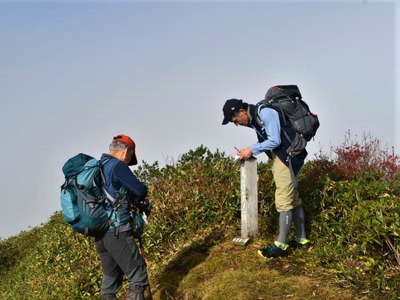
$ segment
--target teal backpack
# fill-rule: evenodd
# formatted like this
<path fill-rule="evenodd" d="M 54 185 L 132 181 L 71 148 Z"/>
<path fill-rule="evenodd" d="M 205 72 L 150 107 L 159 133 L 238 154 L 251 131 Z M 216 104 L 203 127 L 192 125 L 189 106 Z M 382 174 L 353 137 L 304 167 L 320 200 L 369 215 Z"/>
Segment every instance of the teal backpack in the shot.
<path fill-rule="evenodd" d="M 96 237 L 105 234 L 112 223 L 111 218 L 114 210 L 107 210 L 105 206 L 117 207 L 119 203 L 112 203 L 103 192 L 102 186 L 104 178 L 101 167 L 106 161 L 100 161 L 86 154 L 81 153 L 67 160 L 62 169 L 65 176 L 65 182 L 61 187 L 61 203 L 62 213 L 66 222 L 72 226 L 73 230 L 88 236 Z"/>

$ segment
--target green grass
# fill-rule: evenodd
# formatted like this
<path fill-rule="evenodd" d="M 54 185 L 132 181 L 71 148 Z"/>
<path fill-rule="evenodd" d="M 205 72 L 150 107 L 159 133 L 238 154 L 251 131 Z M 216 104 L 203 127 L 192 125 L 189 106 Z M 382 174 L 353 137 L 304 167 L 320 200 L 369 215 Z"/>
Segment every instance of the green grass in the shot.
<path fill-rule="evenodd" d="M 302 256 L 303 252 L 296 251 L 286 258 L 267 260 L 256 254 L 257 249 L 263 245 L 266 241 L 258 241 L 249 245 L 245 248 L 233 245 L 228 237 L 221 234 L 218 238 L 215 231 L 214 238 L 206 237 L 202 243 L 197 242 L 183 250 L 165 267 L 164 271 L 157 280 L 158 286 L 154 294 L 154 299 L 294 299 L 355 299 L 351 289 L 341 287 L 330 278 L 322 269 L 314 268 L 314 273 L 309 273 L 307 264 L 301 266 L 292 262 L 296 256 Z"/>
<path fill-rule="evenodd" d="M 94 250 L 94 245 L 93 241 L 71 231 L 69 227 L 62 219 L 61 215 L 57 212 L 48 223 L 1 242 L 1 249 L 6 244 L 14 245 L 8 256 L 2 258 L 2 263 L 9 266 L 0 273 L 0 299 L 60 299 L 60 294 L 67 299 L 91 299 L 95 294 L 92 290 L 98 290 L 101 276 L 101 271 L 99 267 L 99 260 Z M 13 260 L 11 264 L 6 261 Z"/>

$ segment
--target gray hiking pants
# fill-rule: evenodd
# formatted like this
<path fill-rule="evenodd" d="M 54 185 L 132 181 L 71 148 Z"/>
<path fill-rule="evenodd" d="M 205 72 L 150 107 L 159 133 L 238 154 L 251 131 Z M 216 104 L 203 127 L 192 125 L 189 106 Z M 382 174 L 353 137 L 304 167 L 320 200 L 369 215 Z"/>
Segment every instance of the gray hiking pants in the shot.
<path fill-rule="evenodd" d="M 103 272 L 103 278 L 101 288 L 101 294 L 104 295 L 117 293 L 121 287 L 124 273 L 127 277 L 129 285 L 129 290 L 137 290 L 142 291 L 149 284 L 146 267 L 145 263 L 133 238 L 131 231 L 123 231 L 117 236 L 112 232 L 108 232 L 101 238 L 96 240 L 96 249 L 102 262 Z"/>

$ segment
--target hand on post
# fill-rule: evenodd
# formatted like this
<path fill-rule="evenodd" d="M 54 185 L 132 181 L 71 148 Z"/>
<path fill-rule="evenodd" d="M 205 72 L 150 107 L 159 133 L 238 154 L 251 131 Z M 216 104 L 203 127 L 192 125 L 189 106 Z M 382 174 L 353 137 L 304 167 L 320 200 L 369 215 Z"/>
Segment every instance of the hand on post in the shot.
<path fill-rule="evenodd" d="M 252 151 L 250 147 L 243 149 L 238 152 L 237 155 L 238 155 L 240 159 L 245 160 L 250 158 L 251 156 L 252 158 Z"/>

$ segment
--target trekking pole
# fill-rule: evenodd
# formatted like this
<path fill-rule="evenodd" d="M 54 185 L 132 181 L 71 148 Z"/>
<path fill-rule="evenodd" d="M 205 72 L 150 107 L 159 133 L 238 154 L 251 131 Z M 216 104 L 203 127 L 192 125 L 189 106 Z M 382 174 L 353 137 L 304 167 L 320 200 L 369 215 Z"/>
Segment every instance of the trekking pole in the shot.
<path fill-rule="evenodd" d="M 142 238 L 140 237 L 138 238 L 139 242 L 139 250 L 142 256 L 144 262 L 147 268 L 147 264 L 145 260 L 144 249 L 142 241 Z M 146 291 L 147 289 L 148 298 L 147 296 L 148 300 L 153 300 L 150 286 L 150 281 L 145 290 Z"/>

